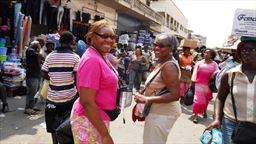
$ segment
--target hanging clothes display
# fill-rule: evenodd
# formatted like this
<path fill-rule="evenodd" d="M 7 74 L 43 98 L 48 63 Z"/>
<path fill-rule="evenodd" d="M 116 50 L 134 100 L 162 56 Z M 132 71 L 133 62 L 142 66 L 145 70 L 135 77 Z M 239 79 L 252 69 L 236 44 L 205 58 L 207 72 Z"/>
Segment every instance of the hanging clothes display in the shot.
<path fill-rule="evenodd" d="M 42 24 L 47 25 L 48 27 L 48 33 L 55 33 L 58 29 L 57 19 L 58 11 L 58 5 L 51 5 L 49 1 L 45 1 L 44 3 L 42 15 Z"/>
<path fill-rule="evenodd" d="M 89 13 L 82 13 L 82 22 L 84 23 L 88 23 L 91 18 L 91 14 Z"/>
<path fill-rule="evenodd" d="M 15 5 L 16 1 L 0 0 L 0 16 L 1 20 L 0 22 L 0 26 L 3 26 L 8 27 L 9 30 L 4 33 L 8 33 L 9 38 L 7 38 L 11 40 L 9 41 L 13 41 L 14 39 L 14 22 L 15 24 L 14 19 L 15 15 L 14 11 L 15 12 L 14 8 L 15 10 Z M 2 31 L 1 35 L 4 35 Z"/>
<path fill-rule="evenodd" d="M 78 10 L 75 14 L 75 20 L 77 21 L 81 21 L 81 12 L 79 11 Z"/>
<path fill-rule="evenodd" d="M 23 2 L 22 5 L 21 12 L 27 16 L 31 16 L 31 17 L 33 20 L 33 24 L 39 24 L 40 12 L 40 10 L 41 0 L 27 0 Z"/>
<path fill-rule="evenodd" d="M 80 21 L 73 20 L 73 24 L 71 25 L 73 25 L 72 29 L 72 33 L 76 36 L 76 40 L 83 40 L 85 39 L 85 35 L 88 31 L 89 27 L 89 24 L 88 23 L 84 23 Z"/>
<path fill-rule="evenodd" d="M 58 7 L 57 20 L 57 24 L 59 30 L 62 20 L 62 18 L 64 14 L 64 8 L 61 6 Z"/>
<path fill-rule="evenodd" d="M 64 6 L 64 11 L 61 24 L 60 29 L 61 30 L 70 30 L 70 9 Z"/>
<path fill-rule="evenodd" d="M 102 19 L 103 19 L 105 18 L 98 16 L 100 15 L 95 15 L 94 18 L 94 22 L 98 21 Z"/>

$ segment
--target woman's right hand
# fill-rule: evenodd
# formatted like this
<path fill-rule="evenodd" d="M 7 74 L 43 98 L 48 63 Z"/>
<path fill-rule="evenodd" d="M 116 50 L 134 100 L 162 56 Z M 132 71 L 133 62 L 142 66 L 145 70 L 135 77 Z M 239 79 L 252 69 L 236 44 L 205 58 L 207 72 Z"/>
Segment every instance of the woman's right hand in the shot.
<path fill-rule="evenodd" d="M 106 136 L 102 136 L 102 144 L 114 144 L 112 137 L 109 135 L 104 135 Z"/>
<path fill-rule="evenodd" d="M 215 120 L 210 124 L 208 125 L 204 131 L 205 132 L 207 130 L 211 131 L 213 128 L 216 128 L 220 130 L 221 128 L 221 124 L 219 120 Z"/>

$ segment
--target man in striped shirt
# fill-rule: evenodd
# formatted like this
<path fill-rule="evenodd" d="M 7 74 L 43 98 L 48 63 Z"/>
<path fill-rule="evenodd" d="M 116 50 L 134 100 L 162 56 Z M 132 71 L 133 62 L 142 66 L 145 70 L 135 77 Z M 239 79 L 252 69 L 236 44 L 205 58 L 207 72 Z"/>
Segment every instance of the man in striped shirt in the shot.
<path fill-rule="evenodd" d="M 66 31 L 61 34 L 59 42 L 60 42 L 61 46 L 57 48 L 47 56 L 42 68 L 43 77 L 49 81 L 48 93 L 46 102 L 45 117 L 46 122 L 47 132 L 52 133 L 53 144 L 58 143 L 56 139 L 55 131 L 56 129 L 66 117 L 68 117 L 72 108 L 73 103 L 76 97 L 77 92 L 75 84 L 76 73 L 80 59 L 78 55 L 73 52 L 71 47 L 75 44 L 74 37 L 71 32 Z"/>

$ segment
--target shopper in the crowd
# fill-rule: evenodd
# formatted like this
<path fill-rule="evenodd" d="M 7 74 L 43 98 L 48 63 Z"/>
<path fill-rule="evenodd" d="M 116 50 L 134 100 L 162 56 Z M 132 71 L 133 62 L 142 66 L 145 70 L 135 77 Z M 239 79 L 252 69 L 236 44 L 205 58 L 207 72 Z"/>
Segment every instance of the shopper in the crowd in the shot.
<path fill-rule="evenodd" d="M 55 48 L 55 43 L 52 41 L 47 41 L 45 45 L 46 49 L 45 51 L 46 55 L 46 56 L 52 52 Z"/>
<path fill-rule="evenodd" d="M 41 63 L 43 63 L 47 55 L 46 52 L 46 45 L 45 47 L 46 42 L 44 38 L 39 37 L 35 39 L 37 40 L 35 41 L 38 41 L 40 45 L 39 55 L 40 53 L 39 57 L 41 61 Z"/>
<path fill-rule="evenodd" d="M 113 140 L 109 132 L 110 116 L 107 115 L 106 110 L 113 112 L 116 108 L 117 89 L 118 83 L 118 74 L 114 67 L 110 63 L 106 56 L 110 51 L 112 47 L 115 42 L 116 36 L 114 31 L 113 26 L 109 21 L 104 20 L 100 20 L 92 24 L 86 36 L 87 43 L 91 45 L 82 56 L 77 75 L 77 87 L 80 97 L 76 101 L 73 106 L 72 112 L 70 120 L 71 120 L 72 131 L 75 144 L 95 143 L 100 144 L 102 143 L 107 144 L 114 144 Z"/>
<path fill-rule="evenodd" d="M 179 56 L 179 63 L 181 70 L 180 87 L 180 95 L 181 99 L 180 100 L 182 104 L 183 102 L 185 93 L 188 89 L 191 84 L 191 79 L 193 63 L 193 59 L 192 55 L 190 51 L 190 47 L 183 47 L 183 51 Z"/>
<path fill-rule="evenodd" d="M 218 66 L 216 62 L 212 60 L 215 58 L 216 54 L 216 52 L 212 49 L 207 48 L 204 52 L 204 59 L 196 63 L 194 68 L 191 80 L 192 80 L 194 87 L 195 85 L 195 90 L 193 104 L 193 112 L 194 116 L 193 118 L 193 122 L 196 123 L 198 122 L 198 114 L 203 114 L 203 118 L 207 118 L 207 112 L 206 112 L 210 99 L 211 101 L 212 96 L 212 92 L 209 87 L 208 84 L 209 80 L 213 77 L 215 72 L 218 70 Z"/>
<path fill-rule="evenodd" d="M 107 60 L 108 59 L 115 69 L 118 69 L 118 65 L 120 62 L 122 58 L 119 58 L 115 55 L 116 49 L 112 48 L 108 54 L 106 56 Z"/>
<path fill-rule="evenodd" d="M 0 76 L 0 98 L 2 102 L 2 112 L 5 113 L 9 111 L 9 107 L 7 101 L 7 93 L 6 88 L 2 82 L 1 78 L 2 79 Z M 0 75 L 2 72 L 0 68 L 0 70 Z"/>
<path fill-rule="evenodd" d="M 68 31 L 64 31 L 60 36 L 59 43 L 60 41 L 60 47 L 58 47 L 51 53 L 47 57 L 42 67 L 42 71 L 44 79 L 49 80 L 48 95 L 47 94 L 45 113 L 46 128 L 47 132 L 51 133 L 52 135 L 53 144 L 57 144 L 58 142 L 56 136 L 56 130 L 61 123 L 69 116 L 72 108 L 73 103 L 77 96 L 77 92 L 75 83 L 76 73 L 79 64 L 79 60 L 80 60 L 79 56 L 72 51 L 71 46 L 75 44 L 74 35 Z"/>
<path fill-rule="evenodd" d="M 27 89 L 26 102 L 25 109 L 24 113 L 27 114 L 31 115 L 36 114 L 38 109 L 35 108 L 35 99 L 34 97 L 37 92 L 39 89 L 40 85 L 40 81 L 41 75 L 40 76 L 41 67 L 39 53 L 41 47 L 38 41 L 32 41 L 29 48 L 26 51 L 26 83 Z"/>
<path fill-rule="evenodd" d="M 255 89 L 256 85 L 256 37 L 241 37 L 241 41 L 237 47 L 237 56 L 241 63 L 235 67 L 227 71 L 222 77 L 218 94 L 215 102 L 214 113 L 215 117 L 213 122 L 205 129 L 210 130 L 213 128 L 217 128 L 222 130 L 223 136 L 223 142 L 226 144 L 231 144 L 231 136 L 234 130 L 236 123 L 233 109 L 232 105 L 231 94 L 231 84 L 232 74 L 235 73 L 235 76 L 233 82 L 233 95 L 236 103 L 237 119 L 240 121 L 246 121 L 254 123 L 256 126 L 256 102 L 255 104 L 256 98 L 256 93 Z"/>
<path fill-rule="evenodd" d="M 172 54 L 173 50 L 177 49 L 178 43 L 177 38 L 173 35 L 165 33 L 157 36 L 155 40 L 153 45 L 153 49 L 155 53 L 155 55 L 158 59 L 155 69 L 150 73 L 146 81 L 146 85 L 153 78 L 152 82 L 145 88 L 145 93 L 141 94 L 137 93 L 135 95 L 135 102 L 140 103 L 152 104 L 148 115 L 146 116 L 144 128 L 143 141 L 144 144 L 165 144 L 167 140 L 168 135 L 172 127 L 177 119 L 181 113 L 181 109 L 179 101 L 179 89 L 180 85 L 179 81 L 180 75 L 180 70 L 178 62 L 174 58 Z M 166 93 L 160 91 L 162 90 Z"/>
<path fill-rule="evenodd" d="M 216 77 L 215 84 L 217 89 L 219 89 L 221 79 L 224 73 L 230 69 L 238 65 L 239 64 L 239 60 L 236 55 L 236 49 L 232 49 L 231 52 L 230 56 L 224 61 L 218 64 L 218 65 L 220 69 L 216 75 Z"/>
<path fill-rule="evenodd" d="M 199 61 L 204 59 L 204 52 L 206 48 L 207 47 L 203 45 L 201 46 L 200 47 L 195 49 L 192 55 L 193 55 L 193 62 L 195 63 Z"/>
<path fill-rule="evenodd" d="M 143 72 L 142 69 L 146 69 L 146 66 L 148 63 L 147 59 L 144 56 L 142 52 L 141 48 L 136 48 L 135 52 L 134 50 L 134 55 L 133 55 L 131 60 L 129 64 L 129 83 L 128 87 L 132 92 L 134 86 L 137 92 L 138 91 L 139 91 L 141 86 L 142 76 Z"/>

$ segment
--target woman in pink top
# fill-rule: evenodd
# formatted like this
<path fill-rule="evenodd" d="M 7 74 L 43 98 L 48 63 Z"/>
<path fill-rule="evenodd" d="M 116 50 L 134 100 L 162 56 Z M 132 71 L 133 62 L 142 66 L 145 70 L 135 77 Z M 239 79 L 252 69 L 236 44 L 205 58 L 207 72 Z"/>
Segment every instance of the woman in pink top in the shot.
<path fill-rule="evenodd" d="M 195 85 L 195 91 L 193 105 L 193 113 L 194 115 L 193 122 L 196 123 L 198 122 L 198 114 L 203 114 L 203 117 L 206 118 L 207 116 L 206 112 L 208 104 L 212 96 L 212 92 L 208 86 L 208 82 L 213 75 L 218 69 L 218 67 L 217 63 L 212 60 L 216 57 L 216 52 L 212 49 L 206 49 L 204 53 L 204 59 L 200 61 L 198 61 L 195 65 L 191 80 Z"/>
<path fill-rule="evenodd" d="M 73 106 L 70 119 L 71 121 L 72 131 L 75 144 L 86 144 L 90 143 L 101 144 L 101 143 L 108 144 L 113 144 L 113 140 L 109 133 L 109 124 L 110 118 L 104 110 L 112 110 L 116 109 L 116 99 L 118 80 L 118 75 L 117 71 L 113 68 L 109 62 L 105 57 L 112 47 L 115 41 L 116 37 L 112 26 L 109 22 L 105 20 L 101 20 L 92 24 L 88 33 L 86 37 L 87 42 L 91 45 L 83 55 L 80 62 L 77 75 L 77 87 L 80 97 L 76 101 Z"/>

